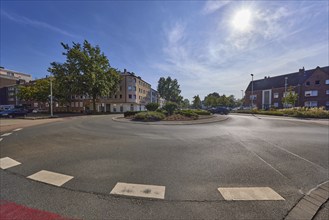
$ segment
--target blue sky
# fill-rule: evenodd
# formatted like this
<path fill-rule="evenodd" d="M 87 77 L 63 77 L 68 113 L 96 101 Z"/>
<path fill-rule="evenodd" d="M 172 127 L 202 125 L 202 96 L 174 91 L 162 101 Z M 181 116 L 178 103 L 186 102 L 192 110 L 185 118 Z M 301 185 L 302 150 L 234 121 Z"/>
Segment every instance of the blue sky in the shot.
<path fill-rule="evenodd" d="M 6 68 L 31 74 L 35 78 L 41 78 L 48 74 L 47 69 L 52 61 L 65 61 L 60 43 L 81 42 L 85 39 L 100 47 L 110 61 L 111 66 L 123 70 L 124 68 L 137 74 L 156 88 L 157 82 L 161 76 L 176 78 L 181 86 L 183 97 L 192 100 L 193 96 L 198 94 L 202 99 L 209 93 L 216 92 L 241 98 L 241 90 L 245 90 L 251 78 L 250 74 L 253 73 L 255 79 L 298 71 L 299 68 L 311 69 L 317 66 L 328 66 L 329 59 L 328 30 L 328 1 L 322 1 L 128 1 L 1 1 L 1 65 Z"/>

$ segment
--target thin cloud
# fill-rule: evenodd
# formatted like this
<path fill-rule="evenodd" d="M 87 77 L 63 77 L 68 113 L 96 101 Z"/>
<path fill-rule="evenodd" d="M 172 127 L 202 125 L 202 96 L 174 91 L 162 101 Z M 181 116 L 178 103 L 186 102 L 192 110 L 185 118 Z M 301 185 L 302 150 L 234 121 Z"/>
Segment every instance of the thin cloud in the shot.
<path fill-rule="evenodd" d="M 74 38 L 78 38 L 79 36 L 72 34 L 62 29 L 49 24 L 44 22 L 31 19 L 26 17 L 13 14 L 9 14 L 8 12 L 1 10 L 1 14 L 7 18 L 15 22 L 31 26 L 38 28 L 42 28 L 47 29 L 60 34 Z"/>
<path fill-rule="evenodd" d="M 207 1 L 204 6 L 202 12 L 204 14 L 211 14 L 218 10 L 219 10 L 231 2 L 229 1 Z"/>

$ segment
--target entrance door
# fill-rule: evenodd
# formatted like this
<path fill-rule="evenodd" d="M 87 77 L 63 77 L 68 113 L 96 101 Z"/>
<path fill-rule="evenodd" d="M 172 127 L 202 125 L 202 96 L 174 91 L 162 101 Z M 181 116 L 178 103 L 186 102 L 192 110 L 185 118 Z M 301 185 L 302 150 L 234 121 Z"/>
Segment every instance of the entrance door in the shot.
<path fill-rule="evenodd" d="M 271 90 L 263 90 L 262 93 L 262 108 L 266 110 L 270 108 L 271 106 Z"/>

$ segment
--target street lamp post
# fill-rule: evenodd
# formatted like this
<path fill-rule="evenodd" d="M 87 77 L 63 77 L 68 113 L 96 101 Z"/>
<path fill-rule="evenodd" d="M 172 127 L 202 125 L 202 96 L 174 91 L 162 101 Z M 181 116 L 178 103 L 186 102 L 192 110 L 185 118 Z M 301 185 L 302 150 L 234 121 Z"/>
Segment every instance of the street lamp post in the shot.
<path fill-rule="evenodd" d="M 53 117 L 53 97 L 52 84 L 52 80 L 50 77 L 50 109 L 51 117 Z"/>
<path fill-rule="evenodd" d="M 253 101 L 254 97 L 253 92 L 253 76 L 255 75 L 251 74 L 252 78 L 252 82 L 251 87 L 252 90 L 251 95 L 252 93 L 251 98 L 251 107 L 253 110 Z"/>
<path fill-rule="evenodd" d="M 287 90 L 287 81 L 288 77 L 285 77 L 285 90 L 284 97 L 288 96 L 287 95 L 287 92 L 286 94 Z M 284 105 L 286 105 L 284 107 L 286 108 L 287 107 L 287 103 L 285 101 Z"/>

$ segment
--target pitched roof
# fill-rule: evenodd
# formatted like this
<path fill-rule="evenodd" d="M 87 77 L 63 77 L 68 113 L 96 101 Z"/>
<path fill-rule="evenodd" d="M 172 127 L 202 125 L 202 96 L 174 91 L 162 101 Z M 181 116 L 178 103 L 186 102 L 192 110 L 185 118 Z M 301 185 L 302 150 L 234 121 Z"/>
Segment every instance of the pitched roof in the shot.
<path fill-rule="evenodd" d="M 308 70 L 300 69 L 299 72 L 291 73 L 283 75 L 271 77 L 267 77 L 263 79 L 253 81 L 253 90 L 262 90 L 276 88 L 281 88 L 285 86 L 285 77 L 288 77 L 287 82 L 288 86 L 293 86 L 302 85 L 312 74 L 315 70 L 319 68 L 325 72 L 329 74 L 329 66 L 325 66 L 327 67 L 321 67 L 323 68 L 318 67 L 314 69 Z M 247 91 L 251 91 L 251 82 L 250 82 L 246 90 Z"/>

